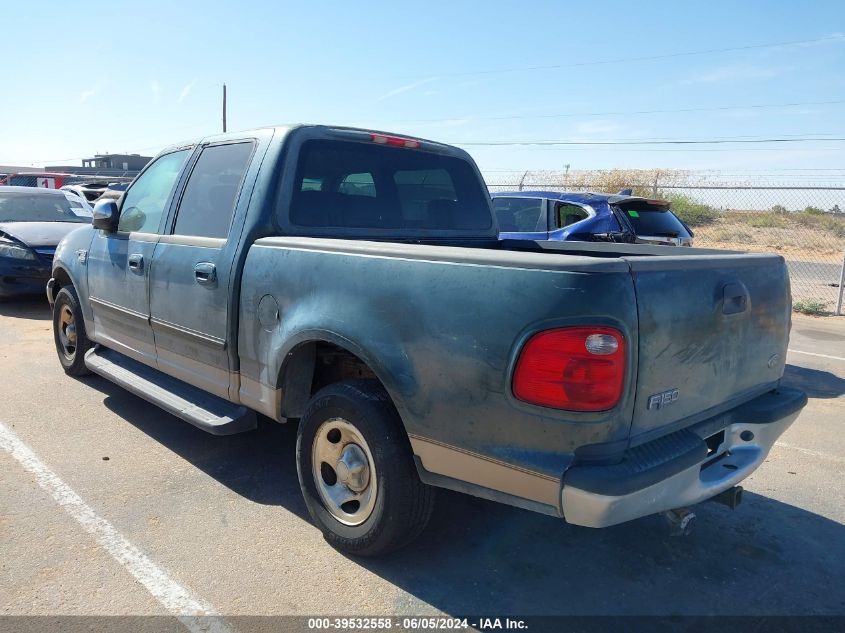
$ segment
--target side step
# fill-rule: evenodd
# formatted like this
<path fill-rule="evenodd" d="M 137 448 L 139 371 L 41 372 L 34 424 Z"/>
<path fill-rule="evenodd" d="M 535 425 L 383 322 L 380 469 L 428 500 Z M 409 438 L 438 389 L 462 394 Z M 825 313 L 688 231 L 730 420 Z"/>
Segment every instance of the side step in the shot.
<path fill-rule="evenodd" d="M 201 429 L 215 435 L 228 435 L 256 429 L 257 417 L 254 411 L 227 401 L 188 384 L 112 350 L 99 346 L 88 351 L 85 356 L 85 364 L 90 370 Z"/>

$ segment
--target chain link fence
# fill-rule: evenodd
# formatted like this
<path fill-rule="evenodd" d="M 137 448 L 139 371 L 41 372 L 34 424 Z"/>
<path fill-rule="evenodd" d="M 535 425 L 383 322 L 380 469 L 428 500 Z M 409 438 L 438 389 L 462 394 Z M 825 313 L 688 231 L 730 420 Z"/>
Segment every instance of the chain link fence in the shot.
<path fill-rule="evenodd" d="M 520 190 L 617 192 L 630 187 L 634 194 L 671 200 L 673 211 L 694 229 L 694 246 L 781 254 L 787 261 L 791 278 L 794 307 L 798 310 L 815 314 L 836 312 L 841 298 L 840 288 L 845 262 L 845 183 L 845 175 L 806 176 L 785 183 L 783 176 L 777 179 L 746 176 L 741 179 L 727 180 L 723 174 L 652 170 L 613 170 L 592 172 L 551 172 L 535 171 L 490 172 L 484 174 L 491 192 Z"/>
<path fill-rule="evenodd" d="M 35 172 L 7 174 L 0 184 L 5 185 L 47 188 L 59 188 L 66 185 L 78 184 L 83 185 L 89 183 L 109 183 L 114 182 L 129 183 L 138 172 L 132 172 L 109 170 L 116 173 L 105 173 L 99 172 L 91 174 L 59 173 L 49 172 L 41 173 Z"/>

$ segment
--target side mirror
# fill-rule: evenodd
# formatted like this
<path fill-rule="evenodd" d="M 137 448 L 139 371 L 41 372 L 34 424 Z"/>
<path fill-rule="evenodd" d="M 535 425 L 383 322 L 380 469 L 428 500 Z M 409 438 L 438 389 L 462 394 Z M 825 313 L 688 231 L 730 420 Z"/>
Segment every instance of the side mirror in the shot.
<path fill-rule="evenodd" d="M 114 232 L 117 228 L 119 217 L 119 210 L 115 201 L 106 199 L 96 202 L 93 209 L 92 222 L 93 227 L 108 232 Z"/>

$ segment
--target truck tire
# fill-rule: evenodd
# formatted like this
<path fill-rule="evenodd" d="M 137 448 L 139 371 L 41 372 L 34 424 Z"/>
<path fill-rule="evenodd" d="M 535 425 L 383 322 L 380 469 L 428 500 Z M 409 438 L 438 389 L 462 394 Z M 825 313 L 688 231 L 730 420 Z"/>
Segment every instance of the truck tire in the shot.
<path fill-rule="evenodd" d="M 71 286 L 65 286 L 57 294 L 53 309 L 53 328 L 54 338 L 59 360 L 66 374 L 73 376 L 83 376 L 91 373 L 86 366 L 84 360 L 84 355 L 91 348 L 91 343 L 87 336 L 82 312 L 75 289 Z"/>
<path fill-rule="evenodd" d="M 297 439 L 297 468 L 300 485 L 309 514 L 328 542 L 338 550 L 358 556 L 378 556 L 402 547 L 418 536 L 428 522 L 434 504 L 434 489 L 420 482 L 414 463 L 410 443 L 390 398 L 376 380 L 351 380 L 328 385 L 312 397 L 299 424 Z"/>

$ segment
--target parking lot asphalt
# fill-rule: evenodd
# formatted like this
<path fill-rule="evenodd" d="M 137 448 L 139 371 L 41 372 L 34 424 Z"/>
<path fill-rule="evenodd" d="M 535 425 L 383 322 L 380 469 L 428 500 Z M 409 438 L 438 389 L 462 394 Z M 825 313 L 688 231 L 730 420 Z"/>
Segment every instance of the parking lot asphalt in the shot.
<path fill-rule="evenodd" d="M 63 374 L 55 357 L 46 302 L 33 300 L 0 302 L 0 432 L 5 428 L 6 450 L 0 450 L 0 614 L 164 614 L 182 604 L 203 604 L 224 615 L 316 614 L 642 614 L 845 615 L 845 333 L 845 320 L 795 317 L 785 382 L 806 389 L 811 403 L 773 449 L 766 463 L 743 484 L 747 492 L 737 511 L 709 502 L 696 507 L 697 521 L 692 536 L 672 537 L 662 517 L 654 516 L 602 530 L 574 527 L 560 520 L 449 492 L 442 492 L 430 526 L 410 548 L 382 560 L 353 559 L 330 548 L 308 520 L 295 476 L 295 428 L 265 422 L 255 432 L 229 437 L 211 437 L 100 378 L 71 379 Z"/>

